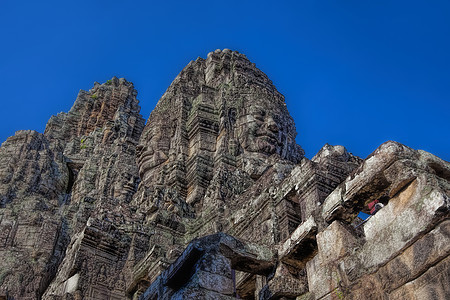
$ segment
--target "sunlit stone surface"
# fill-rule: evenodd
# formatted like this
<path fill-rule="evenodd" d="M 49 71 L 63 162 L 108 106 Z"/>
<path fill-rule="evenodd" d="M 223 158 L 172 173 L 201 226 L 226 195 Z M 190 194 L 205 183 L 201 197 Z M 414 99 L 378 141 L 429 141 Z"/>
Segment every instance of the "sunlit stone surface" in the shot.
<path fill-rule="evenodd" d="M 225 49 L 209 53 L 206 59 L 198 58 L 187 65 L 169 87 L 146 122 L 141 116 L 137 92 L 129 81 L 115 77 L 102 84 L 96 83 L 90 91 L 80 91 L 71 111 L 52 116 L 43 135 L 34 131 L 20 131 L 3 143 L 0 150 L 0 299 L 187 299 L 448 299 L 450 276 L 450 223 L 449 218 L 450 164 L 426 152 L 412 149 L 395 142 L 385 142 L 364 160 L 353 155 L 342 146 L 325 145 L 311 160 L 305 158 L 302 148 L 295 143 L 296 129 L 282 96 L 264 74 L 241 53 Z M 356 216 L 360 212 L 369 213 L 367 205 L 376 199 L 384 207 L 364 222 Z"/>

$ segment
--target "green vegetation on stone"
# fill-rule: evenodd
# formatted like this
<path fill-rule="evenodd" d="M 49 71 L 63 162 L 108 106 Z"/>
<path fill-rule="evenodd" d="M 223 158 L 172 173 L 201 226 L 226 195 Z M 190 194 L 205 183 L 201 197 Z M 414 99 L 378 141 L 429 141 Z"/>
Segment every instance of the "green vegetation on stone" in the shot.
<path fill-rule="evenodd" d="M 86 143 L 85 145 L 86 138 L 81 138 L 80 143 L 80 149 L 84 149 L 87 148 Z"/>

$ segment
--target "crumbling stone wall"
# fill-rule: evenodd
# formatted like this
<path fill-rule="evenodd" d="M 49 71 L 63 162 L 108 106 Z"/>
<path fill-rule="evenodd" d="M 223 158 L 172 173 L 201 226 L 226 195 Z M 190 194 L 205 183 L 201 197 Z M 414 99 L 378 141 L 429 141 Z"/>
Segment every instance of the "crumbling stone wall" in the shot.
<path fill-rule="evenodd" d="M 448 257 L 450 252 L 449 241 L 449 195 L 450 164 L 424 151 L 416 151 L 395 142 L 387 142 L 374 151 L 354 173 L 348 178 L 326 199 L 321 212 L 322 216 L 330 225 L 317 235 L 318 253 L 307 265 L 308 277 L 310 281 L 310 291 L 319 299 L 330 297 L 334 294 L 345 296 L 351 299 L 446 299 L 450 293 L 447 283 L 449 278 Z M 388 201 L 382 209 L 362 226 L 362 235 L 347 225 L 357 210 L 372 200 L 383 198 Z"/>

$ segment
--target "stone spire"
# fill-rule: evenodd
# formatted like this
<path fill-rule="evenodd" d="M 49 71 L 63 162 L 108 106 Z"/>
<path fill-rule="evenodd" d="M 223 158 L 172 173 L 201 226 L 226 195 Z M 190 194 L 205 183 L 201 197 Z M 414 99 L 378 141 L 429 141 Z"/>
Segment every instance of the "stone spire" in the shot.
<path fill-rule="evenodd" d="M 257 180 L 271 164 L 270 157 L 297 163 L 303 156 L 304 152 L 295 142 L 296 133 L 294 122 L 287 110 L 284 98 L 276 89 L 266 75 L 261 71 L 242 54 L 226 49 L 209 53 L 206 60 L 201 58 L 191 62 L 181 71 L 159 101 L 155 109 L 150 116 L 139 143 L 137 158 L 142 181 L 140 190 L 155 189 L 155 183 L 175 191 L 179 198 L 176 203 L 185 202 L 194 206 L 198 212 L 203 205 L 203 200 L 215 173 L 227 171 L 241 171 L 248 179 Z M 153 210 L 165 205 L 182 213 L 181 208 L 165 203 L 154 204 Z M 152 201 L 144 197 L 141 201 L 145 203 Z M 156 194 L 154 190 L 146 194 Z"/>

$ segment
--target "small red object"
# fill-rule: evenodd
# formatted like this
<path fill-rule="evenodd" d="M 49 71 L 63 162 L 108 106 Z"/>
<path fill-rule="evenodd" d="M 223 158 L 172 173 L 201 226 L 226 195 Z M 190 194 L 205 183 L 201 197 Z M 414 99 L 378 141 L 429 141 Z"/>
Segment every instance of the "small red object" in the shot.
<path fill-rule="evenodd" d="M 379 200 L 375 200 L 373 201 L 368 204 L 368 208 L 370 209 L 370 213 L 371 215 L 375 214 L 376 210 L 376 204 L 379 203 Z"/>

